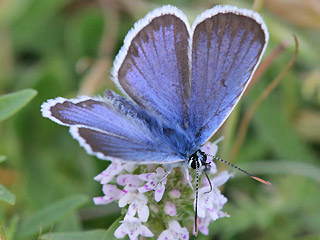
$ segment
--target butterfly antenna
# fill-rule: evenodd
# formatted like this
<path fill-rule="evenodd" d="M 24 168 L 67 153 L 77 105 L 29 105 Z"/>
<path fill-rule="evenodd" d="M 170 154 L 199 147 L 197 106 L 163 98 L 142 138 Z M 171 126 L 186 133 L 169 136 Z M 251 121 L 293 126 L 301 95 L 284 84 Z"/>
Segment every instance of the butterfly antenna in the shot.
<path fill-rule="evenodd" d="M 238 170 L 246 174 L 252 178 L 264 184 L 268 185 L 272 185 L 272 183 L 268 181 L 262 179 L 242 169 L 233 164 L 222 159 L 215 156 L 213 156 L 209 154 L 207 154 L 208 156 L 213 158 L 214 159 L 218 160 L 233 167 Z"/>
<path fill-rule="evenodd" d="M 196 195 L 195 212 L 195 220 L 194 224 L 195 230 L 195 236 L 199 235 L 198 234 L 198 217 L 197 213 L 198 205 L 198 199 L 199 183 L 199 170 L 198 161 L 196 161 Z"/>

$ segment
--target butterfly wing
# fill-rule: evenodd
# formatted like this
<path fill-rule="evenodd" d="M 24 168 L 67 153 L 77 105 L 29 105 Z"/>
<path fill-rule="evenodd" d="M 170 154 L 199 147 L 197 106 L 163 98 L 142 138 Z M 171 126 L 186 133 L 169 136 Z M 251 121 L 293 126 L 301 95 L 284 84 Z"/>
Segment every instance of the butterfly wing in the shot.
<path fill-rule="evenodd" d="M 252 11 L 240 9 L 228 6 L 218 6 L 205 12 L 198 17 L 195 21 L 192 28 L 192 81 L 190 105 L 190 129 L 191 135 L 195 137 L 195 141 L 197 145 L 201 145 L 215 133 L 224 122 L 238 102 L 250 81 L 266 47 L 268 39 L 268 34 L 267 29 L 261 17 Z"/>
<path fill-rule="evenodd" d="M 212 135 L 221 125 L 239 100 L 250 80 L 264 50 L 268 37 L 266 28 L 261 18 L 250 11 L 239 10 L 231 7 L 214 8 L 200 15 L 195 22 L 192 31 L 192 53 L 189 43 L 189 26 L 186 18 L 180 10 L 170 6 L 166 6 L 155 10 L 139 21 L 126 37 L 124 45 L 116 58 L 112 72 L 113 78 L 118 86 L 133 102 L 111 92 L 107 92 L 104 99 L 95 99 L 85 98 L 68 100 L 61 98 L 50 100 L 42 105 L 42 115 L 60 124 L 69 126 L 72 134 L 89 153 L 104 159 L 111 157 L 119 158 L 126 161 L 138 161 L 142 163 L 170 163 L 180 161 Z M 190 67 L 190 60 L 192 56 L 192 67 Z"/>
<path fill-rule="evenodd" d="M 124 45 L 117 56 L 111 73 L 115 82 L 123 93 L 145 109 L 150 112 L 154 113 L 166 120 L 185 128 L 186 125 L 190 91 L 189 70 L 190 70 L 188 53 L 189 45 L 189 26 L 186 16 L 178 9 L 171 6 L 164 6 L 153 11 L 144 18 L 136 23 L 127 36 L 124 41 Z"/>
<path fill-rule="evenodd" d="M 107 92 L 105 99 L 83 97 L 78 99 L 70 99 L 58 98 L 49 100 L 42 104 L 42 115 L 62 125 L 69 126 L 72 136 L 79 141 L 80 145 L 84 147 L 88 153 L 102 159 L 110 159 L 107 157 L 112 157 L 127 161 L 138 161 L 141 163 L 157 163 L 176 162 L 182 159 L 173 153 L 169 145 L 161 142 L 162 141 L 160 137 L 155 136 L 154 131 L 162 131 L 162 125 L 133 103 L 122 97 L 111 92 Z"/>

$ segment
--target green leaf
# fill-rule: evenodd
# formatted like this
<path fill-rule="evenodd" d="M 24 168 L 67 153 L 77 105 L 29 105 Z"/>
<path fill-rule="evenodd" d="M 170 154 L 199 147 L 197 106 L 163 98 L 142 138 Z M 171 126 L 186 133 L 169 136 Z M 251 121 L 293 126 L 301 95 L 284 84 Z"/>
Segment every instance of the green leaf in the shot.
<path fill-rule="evenodd" d="M 116 220 L 114 222 L 108 229 L 109 230 L 96 230 L 79 232 L 63 233 L 55 233 L 47 234 L 43 235 L 41 239 L 46 240 L 89 240 L 93 239 L 106 240 L 115 240 L 117 239 L 114 235 L 115 230 L 119 227 L 121 223 L 119 222 L 123 219 L 123 215 Z M 124 239 L 128 239 L 127 235 Z"/>
<path fill-rule="evenodd" d="M 15 197 L 10 191 L 1 184 L 0 185 L 0 200 L 4 201 L 12 205 L 16 204 L 15 203 L 16 198 Z"/>
<path fill-rule="evenodd" d="M 5 161 L 7 159 L 6 156 L 0 155 L 0 163 Z"/>
<path fill-rule="evenodd" d="M 10 240 L 14 239 L 14 236 L 16 232 L 20 219 L 18 215 L 14 215 L 10 220 L 10 221 L 7 226 L 6 229 L 6 231 L 7 239 Z"/>
<path fill-rule="evenodd" d="M 17 238 L 21 239 L 25 239 L 29 237 L 38 233 L 41 228 L 45 231 L 54 225 L 58 221 L 62 219 L 66 216 L 72 213 L 82 206 L 88 202 L 88 197 L 83 195 L 76 195 L 62 200 L 55 203 L 39 211 L 32 216 L 24 220 L 20 226 L 18 230 Z"/>
<path fill-rule="evenodd" d="M 59 221 L 56 225 L 55 223 L 54 230 L 56 232 L 75 232 L 84 230 L 82 229 L 81 218 L 80 220 L 77 212 L 75 212 L 67 216 L 61 221 Z"/>
<path fill-rule="evenodd" d="M 38 92 L 32 89 L 25 89 L 14 93 L 7 94 L 0 97 L 0 121 L 8 118 L 19 110 L 27 104 L 37 93 Z"/>

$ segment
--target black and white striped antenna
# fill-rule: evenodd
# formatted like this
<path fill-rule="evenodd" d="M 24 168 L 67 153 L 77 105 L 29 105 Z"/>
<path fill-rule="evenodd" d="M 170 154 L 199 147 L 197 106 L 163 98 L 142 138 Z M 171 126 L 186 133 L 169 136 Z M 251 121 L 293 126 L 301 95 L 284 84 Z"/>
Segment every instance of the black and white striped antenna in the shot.
<path fill-rule="evenodd" d="M 220 161 L 231 166 L 236 169 L 244 173 L 254 179 L 264 184 L 268 185 L 272 185 L 272 183 L 268 181 L 262 179 L 254 175 L 239 167 L 233 164 L 222 159 L 212 155 L 208 154 L 205 154 L 208 156 L 212 158 L 213 159 L 219 160 Z"/>

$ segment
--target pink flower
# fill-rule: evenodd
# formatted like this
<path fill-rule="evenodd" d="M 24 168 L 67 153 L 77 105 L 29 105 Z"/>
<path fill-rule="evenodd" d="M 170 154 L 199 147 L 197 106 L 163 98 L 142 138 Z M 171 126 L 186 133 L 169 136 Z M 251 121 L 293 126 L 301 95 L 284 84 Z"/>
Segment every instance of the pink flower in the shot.
<path fill-rule="evenodd" d="M 103 190 L 104 196 L 100 197 L 95 197 L 93 200 L 96 205 L 101 205 L 108 204 L 113 201 L 115 200 L 119 200 L 119 196 L 121 192 L 115 185 L 114 185 L 107 184 L 103 185 Z"/>
<path fill-rule="evenodd" d="M 164 212 L 170 216 L 175 216 L 177 213 L 175 204 L 172 202 L 166 202 L 164 209 Z"/>
<path fill-rule="evenodd" d="M 133 175 L 125 174 L 127 175 L 122 175 L 118 176 L 117 181 L 118 185 L 123 185 L 125 186 L 120 195 L 119 203 L 119 207 L 123 207 L 129 204 L 128 212 L 127 212 L 126 216 L 134 217 L 136 213 L 138 213 L 138 217 L 142 222 L 146 222 L 149 217 L 149 209 L 147 205 L 148 200 L 146 196 L 145 197 L 143 193 L 139 193 L 137 190 L 139 186 L 141 181 L 139 179 L 137 175 Z"/>
<path fill-rule="evenodd" d="M 110 182 L 115 176 L 119 174 L 124 170 L 125 170 L 130 173 L 131 172 L 136 168 L 136 166 L 135 164 L 127 163 L 121 163 L 116 161 L 112 161 L 110 165 L 102 172 L 95 177 L 94 176 L 94 180 L 98 181 L 102 184 L 106 184 Z"/>
<path fill-rule="evenodd" d="M 189 234 L 187 228 L 182 228 L 179 223 L 180 222 L 174 221 L 170 221 L 168 225 L 169 225 L 169 229 L 163 231 L 158 238 L 158 240 L 180 240 L 178 239 L 184 240 L 188 240 L 189 238 Z"/>
<path fill-rule="evenodd" d="M 126 236 L 127 234 L 130 239 L 131 240 L 137 240 L 139 235 L 141 235 L 145 237 L 153 237 L 154 235 L 146 226 L 142 225 L 141 221 L 138 219 L 134 217 L 125 217 L 123 221 L 119 221 L 122 223 L 116 230 L 114 234 L 115 237 L 119 239 L 124 238 L 125 234 Z"/>
<path fill-rule="evenodd" d="M 136 175 L 124 174 L 126 175 L 121 175 L 117 177 L 117 184 L 118 184 L 125 187 L 123 189 L 121 195 L 127 194 L 129 192 L 136 192 L 138 188 L 139 187 L 141 182 L 137 175 Z"/>
<path fill-rule="evenodd" d="M 130 216 L 133 217 L 137 212 L 139 218 L 142 222 L 146 222 L 148 220 L 149 216 L 149 209 L 147 205 L 148 200 L 146 196 L 143 195 L 145 194 L 139 193 L 130 192 L 119 199 L 119 207 L 123 207 L 127 205 L 128 204 L 130 204 L 126 216 Z"/>
<path fill-rule="evenodd" d="M 177 199 L 181 197 L 181 192 L 180 191 L 176 189 L 172 189 L 172 190 L 168 192 L 169 196 L 174 199 Z"/>
<path fill-rule="evenodd" d="M 140 179 L 148 182 L 142 187 L 141 187 L 138 189 L 140 193 L 144 193 L 149 191 L 151 190 L 155 190 L 154 195 L 155 201 L 159 202 L 162 198 L 165 190 L 165 185 L 167 181 L 166 177 L 165 179 L 166 172 L 160 167 L 159 166 L 156 170 L 156 172 L 152 173 L 141 174 L 139 175 L 139 179 Z"/>

